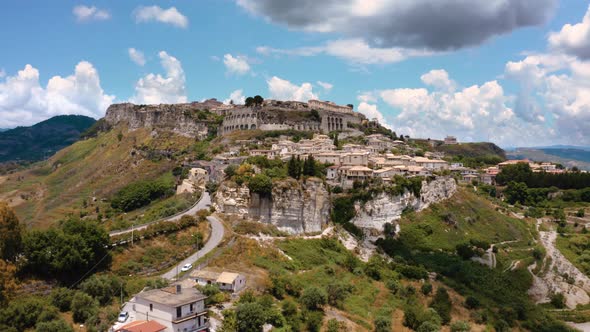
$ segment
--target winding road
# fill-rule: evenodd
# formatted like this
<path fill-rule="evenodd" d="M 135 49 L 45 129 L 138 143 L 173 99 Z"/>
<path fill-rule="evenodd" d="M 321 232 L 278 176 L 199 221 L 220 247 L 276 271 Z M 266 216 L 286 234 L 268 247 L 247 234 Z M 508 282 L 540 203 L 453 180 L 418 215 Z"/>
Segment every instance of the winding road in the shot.
<path fill-rule="evenodd" d="M 222 223 L 214 216 L 208 216 L 207 219 L 211 225 L 211 235 L 208 240 L 204 247 L 192 255 L 182 261 L 173 267 L 167 272 L 161 275 L 161 277 L 170 280 L 174 279 L 180 271 L 182 267 L 186 264 L 192 264 L 200 258 L 204 256 L 210 252 L 218 246 L 221 242 L 223 238 L 224 234 L 224 228 Z"/>
<path fill-rule="evenodd" d="M 110 237 L 131 233 L 133 231 L 138 231 L 146 229 L 150 225 L 163 221 L 168 222 L 174 222 L 179 220 L 182 216 L 189 215 L 194 215 L 200 210 L 209 208 L 211 203 L 210 196 L 207 192 L 204 192 L 199 200 L 189 209 L 169 217 L 134 227 L 128 229 L 120 230 L 109 232 Z"/>

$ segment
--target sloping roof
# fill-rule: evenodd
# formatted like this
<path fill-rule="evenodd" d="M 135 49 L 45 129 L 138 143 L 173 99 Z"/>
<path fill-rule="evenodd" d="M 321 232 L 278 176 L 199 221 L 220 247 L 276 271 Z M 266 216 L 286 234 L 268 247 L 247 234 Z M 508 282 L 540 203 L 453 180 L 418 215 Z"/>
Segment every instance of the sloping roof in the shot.
<path fill-rule="evenodd" d="M 240 275 L 236 273 L 226 272 L 222 272 L 219 276 L 217 280 L 218 283 L 232 284 L 239 276 Z"/>
<path fill-rule="evenodd" d="M 163 331 L 167 328 L 156 321 L 145 321 L 141 320 L 139 321 L 135 321 L 127 324 L 123 326 L 116 330 L 116 332 L 159 332 Z"/>
<path fill-rule="evenodd" d="M 217 280 L 217 279 L 220 275 L 220 273 L 207 270 L 195 270 L 189 275 L 193 278 L 196 278 L 210 280 Z M 235 206 L 235 201 L 234 204 Z"/>

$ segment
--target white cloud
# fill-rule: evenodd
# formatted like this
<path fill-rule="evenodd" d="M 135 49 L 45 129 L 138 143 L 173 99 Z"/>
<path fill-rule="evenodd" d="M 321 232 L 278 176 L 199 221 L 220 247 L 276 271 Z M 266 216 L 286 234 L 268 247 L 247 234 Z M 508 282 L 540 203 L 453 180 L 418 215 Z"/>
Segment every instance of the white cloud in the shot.
<path fill-rule="evenodd" d="M 153 5 L 155 6 L 141 6 L 135 9 L 134 12 L 135 21 L 138 23 L 149 22 L 158 22 L 172 25 L 180 28 L 184 28 L 188 27 L 189 21 L 187 17 L 180 12 L 174 7 L 166 9 Z"/>
<path fill-rule="evenodd" d="M 89 7 L 89 6 L 80 5 L 74 7 L 72 11 L 78 22 L 101 21 L 110 19 L 111 17 L 110 13 L 106 10 L 98 8 L 94 6 Z"/>
<path fill-rule="evenodd" d="M 140 66 L 144 66 L 146 62 L 144 54 L 140 51 L 134 48 L 129 48 L 128 51 L 129 56 L 131 60 L 135 63 Z"/>
<path fill-rule="evenodd" d="M 151 73 L 142 78 L 136 83 L 135 90 L 135 95 L 129 100 L 133 103 L 140 104 L 182 103 L 187 102 L 185 86 L 185 75 L 180 61 L 161 50 L 159 54 L 162 66 L 166 72 L 166 76 Z"/>
<path fill-rule="evenodd" d="M 241 75 L 248 73 L 251 69 L 246 57 L 239 55 L 234 57 L 230 54 L 224 54 L 223 61 L 228 73 L 234 74 Z"/>
<path fill-rule="evenodd" d="M 4 69 L 0 69 L 0 78 L 2 78 L 6 76 L 6 73 Z"/>
<path fill-rule="evenodd" d="M 323 88 L 325 92 L 330 92 L 333 88 L 333 84 L 325 82 L 319 81 L 317 81 L 317 84 Z"/>
<path fill-rule="evenodd" d="M 246 98 L 243 94 L 243 90 L 241 89 L 239 89 L 234 91 L 230 94 L 229 98 L 224 100 L 223 103 L 225 104 L 229 104 L 233 101 L 234 104 L 244 104 L 245 102 L 245 98 Z"/>
<path fill-rule="evenodd" d="M 55 76 L 50 79 L 45 88 L 40 85 L 39 78 L 39 70 L 28 64 L 14 76 L 7 76 L 4 82 L 0 82 L 0 127 L 13 127 L 19 125 L 30 125 L 56 115 L 69 114 L 78 114 L 90 116 L 97 118 L 103 116 L 106 109 L 114 100 L 115 96 L 105 94 L 101 87 L 98 73 L 91 63 L 82 60 L 75 68 L 75 74 L 65 77 Z"/>
<path fill-rule="evenodd" d="M 358 112 L 362 113 L 363 114 L 369 119 L 377 119 L 380 124 L 389 129 L 393 129 L 391 125 L 389 125 L 383 114 L 379 111 L 377 105 L 373 104 L 370 104 L 364 101 L 361 101 L 361 102 L 357 108 Z"/>
<path fill-rule="evenodd" d="M 318 95 L 313 92 L 313 85 L 310 83 L 303 83 L 299 85 L 294 84 L 287 80 L 285 80 L 275 76 L 267 80 L 268 87 L 271 98 L 279 100 L 290 100 L 306 102 L 311 99 L 318 99 Z"/>
<path fill-rule="evenodd" d="M 401 48 L 383 48 L 373 47 L 361 39 L 356 38 L 354 39 L 344 39 L 329 41 L 320 46 L 306 47 L 291 49 L 278 49 L 266 46 L 257 47 L 256 51 L 262 55 L 274 55 L 307 56 L 315 56 L 323 54 L 337 57 L 353 64 L 367 65 L 386 64 L 398 62 L 402 61 L 410 57 L 417 57 L 431 55 L 436 53 L 430 51 Z"/>
<path fill-rule="evenodd" d="M 410 89 L 393 89 L 380 91 L 380 96 L 383 101 L 390 106 L 400 111 L 393 122 L 396 132 L 416 137 L 441 138 L 448 134 L 456 135 L 461 139 L 467 141 L 484 141 L 491 140 L 498 143 L 509 144 L 522 135 L 524 127 L 531 128 L 516 118 L 510 106 L 512 98 L 506 95 L 501 85 L 496 81 L 492 81 L 479 85 L 463 88 L 456 92 L 447 91 L 438 87 L 446 88 L 446 85 L 432 84 L 434 77 L 445 77 L 439 72 L 435 75 L 426 75 L 422 80 L 435 87 L 435 91 L 430 91 L 424 88 Z"/>
<path fill-rule="evenodd" d="M 429 86 L 432 86 L 440 90 L 445 91 L 451 92 L 455 90 L 456 83 L 449 79 L 449 76 L 446 70 L 440 69 L 438 70 L 433 70 L 421 76 L 421 79 L 423 83 Z"/>
<path fill-rule="evenodd" d="M 548 40 L 551 47 L 558 50 L 563 51 L 569 54 L 577 56 L 583 59 L 590 59 L 590 6 L 581 23 L 575 24 L 565 24 L 559 32 L 554 32 L 550 34 Z"/>

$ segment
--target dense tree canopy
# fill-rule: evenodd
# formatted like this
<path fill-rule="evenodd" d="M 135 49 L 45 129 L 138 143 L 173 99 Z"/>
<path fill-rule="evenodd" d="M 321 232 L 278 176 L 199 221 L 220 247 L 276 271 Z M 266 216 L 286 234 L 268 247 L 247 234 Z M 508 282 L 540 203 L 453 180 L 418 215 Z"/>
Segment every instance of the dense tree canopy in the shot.
<path fill-rule="evenodd" d="M 128 185 L 115 194 L 111 201 L 111 206 L 116 209 L 119 209 L 126 212 L 142 207 L 159 198 L 169 196 L 173 194 L 173 184 L 163 180 L 153 181 L 145 180 L 147 181 L 140 181 L 132 183 Z"/>
<path fill-rule="evenodd" d="M 110 262 L 110 255 L 108 248 L 110 241 L 108 234 L 101 226 L 94 222 L 75 219 L 70 219 L 60 223 L 59 227 L 54 227 L 47 230 L 33 230 L 25 235 L 23 243 L 23 251 L 26 261 L 24 268 L 30 272 L 43 277 L 53 277 L 63 281 L 75 281 L 93 268 L 99 269 L 107 267 Z"/>
<path fill-rule="evenodd" d="M 519 163 L 514 165 L 508 165 L 502 168 L 502 171 L 497 175 L 496 180 L 498 184 L 505 185 L 512 181 L 525 183 L 530 188 L 544 188 L 555 187 L 561 189 L 581 189 L 590 187 L 590 173 L 572 172 L 557 174 L 542 172 L 533 172 L 529 165 L 526 163 Z"/>

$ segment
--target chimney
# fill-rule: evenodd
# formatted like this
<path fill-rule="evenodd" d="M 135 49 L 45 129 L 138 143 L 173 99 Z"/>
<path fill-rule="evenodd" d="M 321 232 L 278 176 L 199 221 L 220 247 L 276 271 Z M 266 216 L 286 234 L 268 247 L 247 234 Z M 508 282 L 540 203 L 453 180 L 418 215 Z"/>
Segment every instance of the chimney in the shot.
<path fill-rule="evenodd" d="M 178 284 L 176 286 L 176 294 L 180 294 L 181 292 L 181 286 L 182 285 Z"/>

